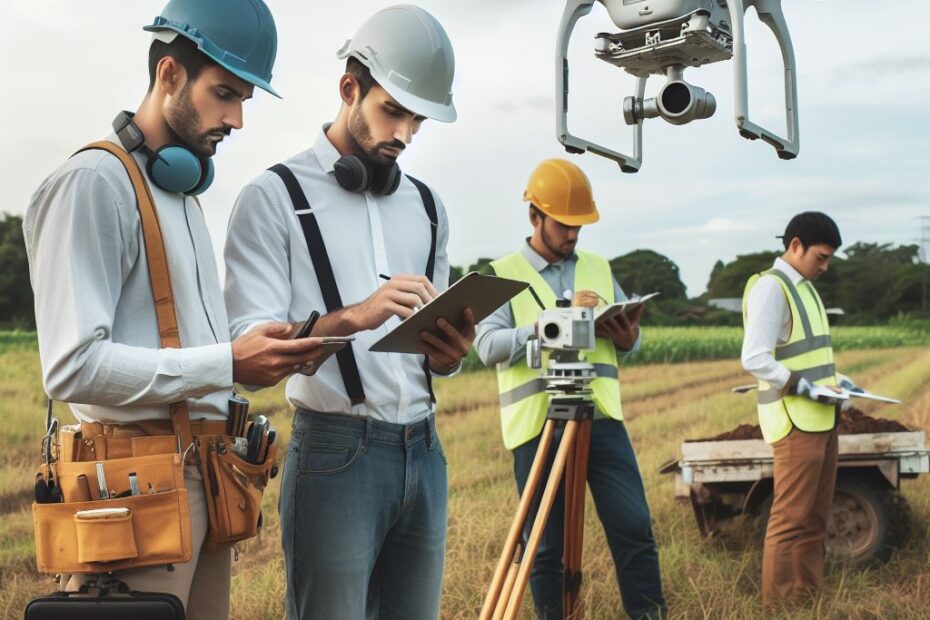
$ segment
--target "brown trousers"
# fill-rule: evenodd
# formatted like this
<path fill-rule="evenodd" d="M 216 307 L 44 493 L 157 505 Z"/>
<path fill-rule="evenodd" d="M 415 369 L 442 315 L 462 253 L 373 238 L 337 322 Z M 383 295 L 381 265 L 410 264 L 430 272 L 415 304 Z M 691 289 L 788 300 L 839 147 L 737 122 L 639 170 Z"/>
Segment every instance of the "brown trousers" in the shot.
<path fill-rule="evenodd" d="M 786 437 L 773 444 L 774 460 L 774 498 L 765 538 L 762 568 L 762 599 L 765 606 L 796 603 L 813 595 L 820 587 L 823 573 L 826 531 L 835 488 L 837 465 L 838 441 L 836 429 L 827 432 L 809 433 L 794 429 Z"/>

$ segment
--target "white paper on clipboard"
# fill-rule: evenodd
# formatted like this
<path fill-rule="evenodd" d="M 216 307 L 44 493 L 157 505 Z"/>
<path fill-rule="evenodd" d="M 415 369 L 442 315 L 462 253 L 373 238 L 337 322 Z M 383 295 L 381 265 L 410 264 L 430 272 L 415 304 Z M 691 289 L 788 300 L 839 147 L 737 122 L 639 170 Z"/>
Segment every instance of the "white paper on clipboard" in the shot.
<path fill-rule="evenodd" d="M 862 398 L 891 404 L 902 404 L 901 400 L 872 393 L 858 387 L 847 391 L 850 397 Z"/>
<path fill-rule="evenodd" d="M 610 305 L 595 309 L 595 323 L 612 318 L 621 313 L 627 313 L 633 310 L 647 301 L 659 295 L 659 292 L 654 292 L 643 296 L 635 296 L 624 301 L 615 303 Z"/>
<path fill-rule="evenodd" d="M 890 404 L 901 404 L 901 400 L 890 397 L 874 394 L 863 389 L 857 386 L 851 389 L 841 388 L 841 392 L 837 393 L 825 386 L 813 386 L 808 396 L 813 399 L 823 398 L 829 400 L 843 401 L 848 400 L 853 397 L 858 398 L 862 398 Z M 758 388 L 757 384 L 749 384 L 732 388 L 731 391 L 735 393 L 746 393 Z"/>
<path fill-rule="evenodd" d="M 372 345 L 369 350 L 375 352 L 391 352 L 417 354 L 416 345 L 423 330 L 439 335 L 439 331 L 435 324 L 439 318 L 444 318 L 459 330 L 464 326 L 464 310 L 469 307 L 474 314 L 476 322 L 481 321 L 529 286 L 526 282 L 469 272 L 437 297 L 425 305 Z"/>

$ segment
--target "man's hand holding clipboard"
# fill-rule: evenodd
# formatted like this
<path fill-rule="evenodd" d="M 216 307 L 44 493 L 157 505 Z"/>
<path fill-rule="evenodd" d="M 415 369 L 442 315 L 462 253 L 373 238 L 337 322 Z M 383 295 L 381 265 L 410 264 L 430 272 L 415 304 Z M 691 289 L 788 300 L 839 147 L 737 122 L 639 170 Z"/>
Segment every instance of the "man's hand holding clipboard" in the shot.
<path fill-rule="evenodd" d="M 379 326 L 393 316 L 406 320 L 440 295 L 426 276 L 402 274 L 392 277 L 379 273 L 380 278 L 386 282 L 370 297 L 354 308 L 355 315 L 359 317 L 359 324 L 368 329 Z M 470 309 L 465 308 L 463 314 L 464 324 L 457 327 L 442 316 L 436 320 L 436 331 L 422 330 L 415 347 L 418 352 L 428 357 L 431 370 L 440 374 L 451 372 L 467 354 L 475 337 L 475 318 Z"/>
<path fill-rule="evenodd" d="M 408 314 L 401 323 L 372 346 L 371 351 L 430 355 L 430 367 L 439 372 L 450 369 L 466 354 L 474 338 L 475 325 L 529 286 L 523 282 L 471 272 L 417 310 Z M 443 367 L 443 363 L 452 359 L 456 360 Z"/>

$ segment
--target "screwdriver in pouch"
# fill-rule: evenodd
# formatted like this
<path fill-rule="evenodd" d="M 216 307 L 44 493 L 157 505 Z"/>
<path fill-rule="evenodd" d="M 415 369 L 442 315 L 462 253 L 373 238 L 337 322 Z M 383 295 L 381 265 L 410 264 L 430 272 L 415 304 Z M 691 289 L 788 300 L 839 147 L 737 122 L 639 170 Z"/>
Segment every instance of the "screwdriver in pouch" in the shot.
<path fill-rule="evenodd" d="M 107 489 L 107 483 L 103 464 L 100 462 L 95 463 L 95 464 L 99 493 L 99 499 L 109 499 L 110 495 Z"/>

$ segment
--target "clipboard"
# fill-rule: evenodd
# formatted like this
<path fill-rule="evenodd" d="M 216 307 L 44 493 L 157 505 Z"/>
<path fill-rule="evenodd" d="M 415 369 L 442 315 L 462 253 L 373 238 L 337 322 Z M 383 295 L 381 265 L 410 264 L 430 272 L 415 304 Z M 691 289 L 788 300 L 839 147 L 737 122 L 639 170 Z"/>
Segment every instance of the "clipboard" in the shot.
<path fill-rule="evenodd" d="M 471 308 L 478 323 L 529 286 L 526 282 L 470 272 L 398 325 L 369 348 L 372 352 L 389 352 L 418 354 L 416 347 L 421 331 L 427 331 L 439 335 L 439 331 L 435 324 L 439 318 L 444 318 L 459 330 L 464 326 L 464 308 Z"/>
<path fill-rule="evenodd" d="M 850 397 L 862 398 L 890 404 L 902 404 L 901 400 L 891 397 L 884 396 L 872 393 L 858 387 L 847 390 Z"/>
<path fill-rule="evenodd" d="M 901 400 L 890 397 L 874 394 L 854 385 L 852 389 L 843 387 L 840 393 L 833 392 L 833 391 L 821 386 L 814 386 L 808 396 L 813 399 L 823 398 L 838 401 L 846 401 L 853 397 L 859 398 L 892 404 L 902 404 Z M 732 392 L 742 394 L 757 389 L 757 384 L 747 384 L 749 385 L 738 386 L 731 389 Z"/>
<path fill-rule="evenodd" d="M 610 305 L 595 309 L 595 323 L 612 318 L 621 313 L 627 313 L 642 305 L 647 301 L 659 295 L 659 292 L 654 292 L 643 296 L 635 296 L 624 301 L 615 303 Z"/>

